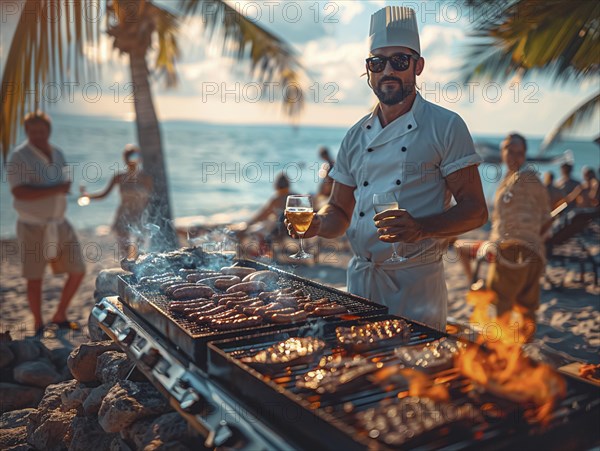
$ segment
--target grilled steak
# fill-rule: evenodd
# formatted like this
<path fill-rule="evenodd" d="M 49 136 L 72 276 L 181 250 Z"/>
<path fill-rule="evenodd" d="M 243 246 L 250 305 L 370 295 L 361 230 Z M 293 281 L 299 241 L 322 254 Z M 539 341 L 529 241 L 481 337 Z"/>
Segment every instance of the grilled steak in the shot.
<path fill-rule="evenodd" d="M 414 368 L 429 373 L 433 373 L 448 369 L 453 367 L 453 360 L 461 345 L 460 343 L 444 338 L 427 343 L 411 346 L 404 346 L 396 349 L 395 353 L 407 367 Z"/>
<path fill-rule="evenodd" d="M 350 327 L 340 327 L 336 328 L 337 341 L 342 346 L 355 352 L 360 352 L 382 346 L 390 346 L 401 343 L 407 340 L 410 332 L 408 324 L 401 319 L 378 321 L 360 325 L 354 325 Z"/>
<path fill-rule="evenodd" d="M 273 346 L 261 351 L 250 357 L 245 357 L 241 359 L 243 362 L 253 366 L 259 366 L 263 369 L 278 369 L 283 367 L 301 364 L 308 363 L 319 357 L 321 352 L 325 347 L 324 341 L 311 337 L 292 337 Z"/>

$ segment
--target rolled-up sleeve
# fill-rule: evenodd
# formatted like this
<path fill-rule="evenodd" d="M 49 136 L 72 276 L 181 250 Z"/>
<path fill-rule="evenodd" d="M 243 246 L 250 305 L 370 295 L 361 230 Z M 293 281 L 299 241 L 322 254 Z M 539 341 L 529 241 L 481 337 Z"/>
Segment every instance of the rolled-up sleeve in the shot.
<path fill-rule="evenodd" d="M 5 167 L 7 178 L 8 183 L 11 189 L 23 185 L 27 184 L 26 174 L 27 174 L 25 161 L 21 158 L 19 154 L 13 153 L 9 159 Z"/>
<path fill-rule="evenodd" d="M 465 123 L 460 116 L 455 115 L 450 122 L 446 132 L 444 141 L 445 147 L 440 167 L 441 173 L 444 178 L 450 174 L 457 171 L 473 165 L 479 165 L 482 161 L 481 157 L 476 153 L 472 137 Z"/>
<path fill-rule="evenodd" d="M 357 185 L 355 179 L 352 175 L 349 154 L 349 150 L 347 144 L 347 135 L 342 142 L 333 168 L 329 174 L 331 178 L 338 182 L 348 186 L 354 187 Z"/>

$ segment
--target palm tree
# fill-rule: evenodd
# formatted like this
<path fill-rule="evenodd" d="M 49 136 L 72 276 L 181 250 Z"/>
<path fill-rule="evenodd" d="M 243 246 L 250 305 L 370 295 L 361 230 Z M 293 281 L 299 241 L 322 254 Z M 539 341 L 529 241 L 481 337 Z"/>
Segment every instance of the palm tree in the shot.
<path fill-rule="evenodd" d="M 529 73 L 542 73 L 550 75 L 553 80 L 560 83 L 577 82 L 598 76 L 600 67 L 599 49 L 600 33 L 600 3 L 589 0 L 507 0 L 500 4 L 483 0 L 465 0 L 468 7 L 473 8 L 475 42 L 472 46 L 464 69 L 468 80 L 479 77 L 505 80 L 514 75 L 523 76 Z M 555 129 L 548 134 L 541 149 L 541 153 L 558 140 L 563 132 L 588 119 L 600 106 L 600 90 L 567 115 Z"/>
<path fill-rule="evenodd" d="M 160 249 L 176 247 L 176 236 L 170 221 L 171 215 L 160 128 L 153 102 L 149 76 L 151 72 L 147 62 L 148 53 L 157 46 L 153 71 L 164 76 L 168 88 L 177 82 L 175 63 L 179 53 L 177 38 L 179 19 L 197 14 L 202 16 L 209 39 L 218 31 L 222 32 L 224 53 L 232 54 L 240 60 L 249 55 L 252 74 L 262 82 L 275 81 L 299 95 L 283 97 L 284 109 L 290 116 L 298 113 L 304 104 L 298 81 L 303 70 L 291 48 L 280 39 L 246 18 L 222 0 L 178 0 L 178 12 L 171 12 L 150 0 L 25 0 L 9 51 L 2 79 L 2 104 L 0 123 L 2 134 L 0 143 L 3 159 L 16 138 L 17 130 L 24 113 L 40 107 L 40 93 L 46 83 L 88 79 L 97 76 L 98 63 L 84 56 L 84 42 L 97 49 L 102 31 L 111 37 L 115 49 L 128 56 L 131 78 L 134 88 L 134 103 L 138 141 L 142 151 L 145 169 L 154 178 L 154 191 L 149 210 L 149 221 L 157 226 L 161 232 L 153 237 L 153 248 Z M 24 95 L 25 91 L 36 95 Z"/>

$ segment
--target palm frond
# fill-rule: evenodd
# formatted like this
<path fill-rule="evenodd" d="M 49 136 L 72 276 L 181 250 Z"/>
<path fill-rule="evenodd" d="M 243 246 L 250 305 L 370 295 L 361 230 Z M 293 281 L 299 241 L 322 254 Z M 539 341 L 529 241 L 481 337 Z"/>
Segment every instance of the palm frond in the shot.
<path fill-rule="evenodd" d="M 467 5 L 474 8 L 474 29 L 471 35 L 475 40 L 468 58 L 473 60 L 465 66 L 466 78 L 493 78 L 499 75 L 496 71 L 502 69 L 500 76 L 509 76 L 518 70 L 525 74 L 529 72 L 543 72 L 560 82 L 579 80 L 599 72 L 600 62 L 598 57 L 597 44 L 600 37 L 600 3 L 586 0 L 509 0 L 500 7 L 496 4 L 490 14 L 490 3 L 479 0 L 466 0 Z M 481 45 L 492 46 L 493 52 L 486 54 L 481 50 Z"/>
<path fill-rule="evenodd" d="M 224 37 L 223 50 L 224 54 L 234 55 L 239 60 L 249 57 L 251 65 L 252 74 L 262 83 L 277 82 L 283 86 L 283 91 L 289 94 L 282 99 L 286 113 L 292 116 L 300 112 L 304 104 L 304 98 L 300 83 L 300 79 L 304 71 L 293 50 L 281 39 L 254 22 L 248 19 L 222 0 L 179 0 L 179 7 L 184 15 L 200 15 L 203 19 L 205 26 L 205 31 L 210 38 L 214 37 L 216 32 L 222 32 Z"/>
<path fill-rule="evenodd" d="M 592 98 L 588 99 L 576 108 L 556 127 L 545 137 L 540 147 L 539 152 L 541 154 L 543 153 L 555 143 L 560 140 L 563 134 L 577 125 L 590 119 L 594 113 L 597 113 L 600 108 L 600 93 L 596 93 Z"/>
<path fill-rule="evenodd" d="M 96 44 L 98 40 L 100 22 L 91 18 L 85 4 L 80 0 L 25 0 L 3 70 L 0 118 L 0 149 L 5 160 L 9 147 L 16 140 L 17 131 L 26 112 L 45 107 L 46 103 L 43 94 L 47 83 L 63 81 L 65 76 L 75 70 L 75 80 L 81 69 L 87 72 L 97 64 L 84 56 L 83 42 Z"/>
<path fill-rule="evenodd" d="M 156 5 L 152 4 L 148 4 L 148 12 L 152 16 L 157 34 L 158 48 L 155 64 L 155 68 L 165 77 L 167 87 L 174 87 L 177 83 L 177 74 L 175 64 L 180 54 L 177 39 L 177 35 L 179 24 L 178 19 L 175 15 Z"/>

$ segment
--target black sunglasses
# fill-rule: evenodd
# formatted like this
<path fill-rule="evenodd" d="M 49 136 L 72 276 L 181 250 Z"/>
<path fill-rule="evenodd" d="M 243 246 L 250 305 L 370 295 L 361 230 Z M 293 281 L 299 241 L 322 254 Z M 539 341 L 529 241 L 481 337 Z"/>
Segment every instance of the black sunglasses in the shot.
<path fill-rule="evenodd" d="M 370 71 L 376 73 L 382 72 L 385 68 L 388 61 L 393 69 L 396 71 L 406 71 L 409 67 L 411 58 L 418 60 L 418 56 L 411 54 L 399 53 L 393 55 L 389 57 L 381 56 L 377 56 L 371 57 L 366 59 L 367 66 Z"/>

